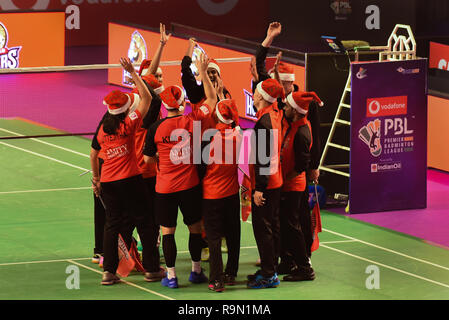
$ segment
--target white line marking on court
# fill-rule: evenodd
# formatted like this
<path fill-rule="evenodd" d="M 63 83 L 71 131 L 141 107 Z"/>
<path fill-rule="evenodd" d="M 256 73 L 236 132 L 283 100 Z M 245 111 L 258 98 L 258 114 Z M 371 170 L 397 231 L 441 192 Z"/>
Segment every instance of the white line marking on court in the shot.
<path fill-rule="evenodd" d="M 334 251 L 350 256 L 355 258 L 361 260 L 390 269 L 416 278 L 422 280 L 448 288 L 449 288 L 449 285 L 417 275 L 397 268 L 377 262 L 369 259 L 365 258 L 349 253 L 345 251 L 330 247 L 326 245 L 323 245 L 323 247 L 327 248 Z"/>
<path fill-rule="evenodd" d="M 61 259 L 57 260 L 50 260 L 36 261 L 22 262 L 4 263 L 0 263 L 0 266 L 20 265 L 27 264 L 47 263 L 61 262 L 65 262 L 69 260 L 67 259 Z M 74 261 L 77 260 L 88 260 L 92 258 L 72 258 L 74 259 L 69 259 Z"/>
<path fill-rule="evenodd" d="M 442 266 L 435 263 L 434 263 L 421 259 L 390 249 L 373 244 L 359 239 L 342 234 L 328 229 L 323 228 L 322 230 L 342 237 L 362 243 L 382 250 L 402 256 L 407 258 L 427 264 L 449 271 L 449 267 Z"/>
<path fill-rule="evenodd" d="M 0 192 L 0 194 L 12 194 L 25 193 L 44 192 L 64 191 L 77 190 L 83 190 L 92 189 L 92 187 L 76 187 L 72 188 L 68 188 L 50 189 L 44 189 L 28 190 L 10 191 Z"/>
<path fill-rule="evenodd" d="M 38 153 L 22 148 L 12 145 L 9 144 L 4 142 L 0 142 L 0 144 L 19 150 L 38 156 L 55 162 L 69 166 L 83 171 L 87 171 L 90 169 L 83 168 L 66 162 Z"/>
<path fill-rule="evenodd" d="M 330 241 L 320 242 L 320 244 L 332 244 L 336 243 L 334 244 L 341 243 L 356 242 L 358 241 L 356 240 L 338 240 L 334 241 Z"/>
<path fill-rule="evenodd" d="M 339 233 L 328 229 L 322 228 L 323 231 L 331 233 L 348 239 L 355 242 L 359 242 L 379 249 L 408 258 L 423 263 L 449 271 L 449 267 L 447 267 L 434 263 L 418 258 L 409 255 L 390 249 L 373 244 L 356 238 Z M 248 220 L 245 222 L 252 224 L 252 222 Z"/>
<path fill-rule="evenodd" d="M 122 279 L 121 278 L 121 282 L 136 288 L 161 297 L 170 300 L 177 300 L 154 291 L 140 286 L 134 283 Z M 84 268 L 91 271 L 101 274 L 103 274 L 103 272 L 89 267 L 84 265 L 68 259 L 66 261 L 74 264 Z"/>
<path fill-rule="evenodd" d="M 86 154 L 82 153 L 60 146 L 35 138 L 30 138 L 30 140 L 34 141 L 47 145 L 63 150 L 69 152 L 85 157 L 89 158 L 90 156 Z M 17 136 L 26 136 L 3 128 L 0 128 L 0 130 L 1 130 L 8 133 L 13 134 Z"/>

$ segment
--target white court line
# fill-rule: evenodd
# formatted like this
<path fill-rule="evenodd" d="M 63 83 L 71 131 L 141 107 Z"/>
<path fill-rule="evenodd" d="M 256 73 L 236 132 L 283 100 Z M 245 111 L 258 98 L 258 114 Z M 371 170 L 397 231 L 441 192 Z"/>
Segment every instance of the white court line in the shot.
<path fill-rule="evenodd" d="M 83 171 L 87 171 L 91 169 L 89 169 L 83 168 L 66 162 L 38 153 L 22 148 L 3 142 L 0 141 L 0 144 L 19 150 L 38 156 L 55 162 L 69 166 Z"/>
<path fill-rule="evenodd" d="M 342 234 L 328 229 L 323 228 L 322 230 L 342 237 L 362 243 L 382 250 L 402 256 L 407 258 L 427 264 L 449 271 L 449 267 L 447 267 L 434 263 L 421 259 L 402 253 L 394 250 L 379 246 L 359 239 Z"/>
<path fill-rule="evenodd" d="M 321 242 L 320 240 L 320 244 L 329 244 L 344 243 L 353 242 L 357 242 L 357 240 L 338 240 L 334 241 L 327 241 Z"/>
<path fill-rule="evenodd" d="M 92 189 L 92 187 L 76 187 L 72 188 L 68 188 L 50 189 L 44 189 L 28 190 L 10 191 L 0 192 L 0 194 L 12 194 L 25 193 L 44 192 L 64 191 L 75 190 L 81 190 Z"/>
<path fill-rule="evenodd" d="M 133 287 L 161 297 L 166 299 L 169 300 L 176 300 L 176 299 L 166 296 L 157 292 L 143 287 L 131 282 L 121 279 L 121 282 Z M 79 266 L 88 270 L 101 274 L 103 274 L 103 272 L 99 270 L 94 269 L 84 265 L 68 259 L 66 261 Z"/>
<path fill-rule="evenodd" d="M 434 263 L 418 258 L 409 255 L 390 249 L 373 244 L 356 238 L 339 233 L 328 229 L 322 228 L 323 231 L 331 233 L 348 239 L 352 241 L 359 242 L 388 252 L 408 258 L 426 264 L 449 271 L 449 267 L 447 267 Z M 245 222 L 252 224 L 252 222 L 248 220 Z"/>
<path fill-rule="evenodd" d="M 66 148 L 61 146 L 50 143 L 36 138 L 29 138 L 29 140 L 35 141 L 40 143 L 54 147 L 65 151 L 69 152 L 85 157 L 90 158 L 90 156 L 86 154 L 75 151 L 71 149 Z M 8 133 L 13 134 L 17 136 L 26 136 L 3 128 L 0 128 L 0 130 Z"/>
<path fill-rule="evenodd" d="M 4 263 L 0 263 L 0 266 L 5 266 L 18 265 L 29 264 L 48 263 L 61 262 L 65 262 L 69 260 L 74 260 L 72 261 L 79 260 L 88 260 L 92 258 L 74 258 L 72 259 L 68 259 L 50 260 L 32 261 L 26 262 L 22 262 Z"/>
<path fill-rule="evenodd" d="M 325 248 L 353 257 L 360 260 L 368 262 L 372 264 L 377 265 L 405 274 L 416 278 L 422 280 L 441 286 L 448 288 L 449 288 L 448 284 L 443 283 L 423 277 L 403 270 L 387 265 L 378 262 L 365 258 L 349 253 L 345 251 L 330 247 L 326 245 L 321 245 Z"/>

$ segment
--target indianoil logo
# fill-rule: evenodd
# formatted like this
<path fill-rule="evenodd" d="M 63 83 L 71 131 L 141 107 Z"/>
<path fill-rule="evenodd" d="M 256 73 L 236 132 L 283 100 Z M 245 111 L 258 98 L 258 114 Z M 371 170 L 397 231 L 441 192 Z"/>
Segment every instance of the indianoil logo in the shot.
<path fill-rule="evenodd" d="M 8 33 L 6 28 L 0 21 L 0 69 L 11 69 L 19 67 L 19 53 L 22 47 L 21 46 L 9 48 L 7 47 L 8 37 Z"/>

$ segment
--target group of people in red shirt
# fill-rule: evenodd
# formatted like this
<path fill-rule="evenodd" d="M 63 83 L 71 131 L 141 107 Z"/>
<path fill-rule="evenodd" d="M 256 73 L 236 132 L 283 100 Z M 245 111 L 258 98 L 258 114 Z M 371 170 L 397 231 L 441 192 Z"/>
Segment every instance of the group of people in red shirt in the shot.
<path fill-rule="evenodd" d="M 101 254 L 104 258 L 102 284 L 110 285 L 121 281 L 116 274 L 119 260 L 117 240 L 120 234 L 129 248 L 133 240 L 133 230 L 137 229 L 142 245 L 144 279 L 149 282 L 160 281 L 162 285 L 171 288 L 178 288 L 178 279 L 175 268 L 177 253 L 175 237 L 179 210 L 189 231 L 188 244 L 192 265 L 189 281 L 193 283 L 209 283 L 209 289 L 219 293 L 231 284 L 235 286 L 239 265 L 241 227 L 240 214 L 239 155 L 243 133 L 240 127 L 237 106 L 223 83 L 218 63 L 201 53 L 194 62 L 198 74 L 192 71 L 192 55 L 197 42 L 192 38 L 181 64 L 183 88 L 175 85 L 164 88 L 158 66 L 163 48 L 170 37 L 161 23 L 161 41 L 153 60 L 143 60 L 138 73 L 127 57 L 120 60 L 123 69 L 129 73 L 136 88 L 132 92 L 112 91 L 104 99 L 107 110 L 97 129 L 91 148 L 92 182 L 98 210 L 100 199 L 104 210 L 104 230 L 96 226 L 95 258 Z M 277 274 L 285 274 L 284 281 L 314 280 L 315 274 L 310 262 L 312 237 L 308 203 L 307 180 L 317 181 L 319 174 L 316 156 L 319 152 L 317 105 L 323 104 L 314 92 L 300 92 L 294 82 L 294 75 L 291 69 L 278 59 L 271 75 L 265 68 L 265 59 L 272 41 L 281 31 L 281 25 L 275 21 L 268 27 L 267 36 L 257 50 L 252 66 L 254 107 L 257 119 L 252 134 L 250 174 L 252 191 L 252 224 L 260 259 L 260 270 L 248 276 L 247 287 L 252 289 L 276 287 L 281 283 Z M 209 278 L 201 265 L 201 253 L 206 239 L 209 250 Z M 161 268 L 158 246 L 158 238 L 160 234 L 166 267 Z M 224 268 L 221 249 L 222 238 L 226 239 L 228 258 Z M 192 111 L 184 115 L 187 97 Z M 162 118 L 161 107 L 165 108 L 167 115 Z"/>

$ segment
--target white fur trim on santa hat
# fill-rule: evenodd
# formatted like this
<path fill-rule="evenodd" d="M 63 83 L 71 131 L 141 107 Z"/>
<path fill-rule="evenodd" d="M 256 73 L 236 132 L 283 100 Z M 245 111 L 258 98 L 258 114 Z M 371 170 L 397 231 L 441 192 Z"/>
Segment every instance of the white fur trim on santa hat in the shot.
<path fill-rule="evenodd" d="M 287 98 L 287 102 L 298 112 L 305 115 L 308 111 L 302 108 L 294 101 L 293 96 L 291 93 Z"/>
<path fill-rule="evenodd" d="M 222 115 L 219 110 L 218 104 L 217 102 L 216 110 L 216 114 L 219 120 L 224 123 L 226 124 L 230 124 L 234 122 L 232 119 L 225 119 Z"/>
<path fill-rule="evenodd" d="M 280 80 L 285 81 L 295 81 L 295 74 L 289 73 L 279 73 L 279 76 Z"/>
<path fill-rule="evenodd" d="M 122 107 L 115 109 L 110 108 L 109 104 L 107 104 L 103 99 L 103 104 L 107 106 L 108 108 L 108 112 L 113 115 L 117 115 L 124 112 L 128 110 L 131 105 L 131 99 L 127 94 L 127 101 Z"/>
<path fill-rule="evenodd" d="M 141 75 L 142 76 L 144 76 L 148 74 L 149 72 L 149 68 L 146 68 L 142 70 Z"/>
<path fill-rule="evenodd" d="M 274 103 L 276 100 L 276 98 L 274 98 L 267 93 L 263 88 L 262 86 L 262 82 L 259 82 L 256 87 L 256 88 L 262 96 L 264 99 L 270 103 Z"/>
<path fill-rule="evenodd" d="M 134 99 L 133 103 L 130 107 L 130 113 L 134 112 L 139 104 L 140 102 L 140 96 L 138 94 L 134 93 L 133 92 Z"/>
<path fill-rule="evenodd" d="M 218 73 L 221 74 L 220 72 L 220 68 L 217 64 L 213 62 L 209 62 L 208 67 L 209 68 L 211 68 L 217 70 Z"/>
<path fill-rule="evenodd" d="M 154 91 L 156 94 L 160 94 L 165 89 L 163 85 L 162 85 L 159 87 L 154 89 Z"/>

